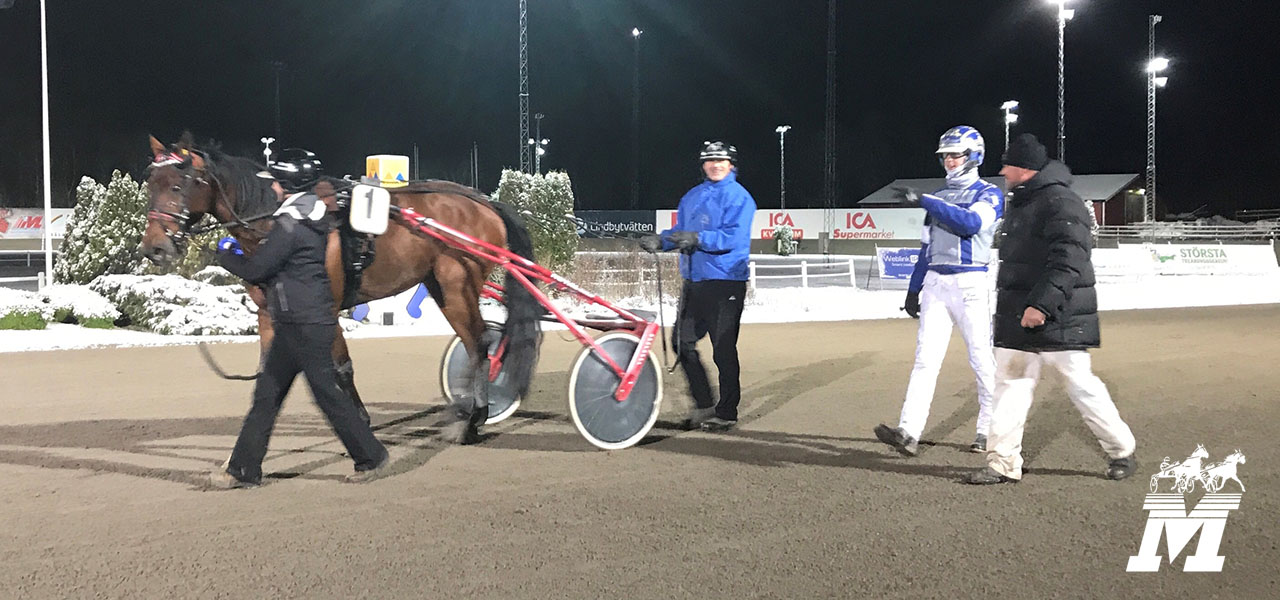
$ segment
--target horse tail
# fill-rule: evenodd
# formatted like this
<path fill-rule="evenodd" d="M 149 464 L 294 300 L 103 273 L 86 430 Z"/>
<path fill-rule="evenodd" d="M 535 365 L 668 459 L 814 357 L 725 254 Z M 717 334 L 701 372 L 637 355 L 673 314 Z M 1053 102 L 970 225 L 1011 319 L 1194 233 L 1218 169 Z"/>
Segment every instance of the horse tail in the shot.
<path fill-rule="evenodd" d="M 506 346 L 503 370 L 508 373 L 519 397 L 527 395 L 538 359 L 541 338 L 540 319 L 545 310 L 538 299 L 518 280 L 508 271 L 504 283 L 507 319 L 504 331 Z M 523 219 L 513 207 L 501 202 L 491 202 L 506 227 L 507 248 L 513 253 L 532 261 L 534 257 L 532 240 Z"/>

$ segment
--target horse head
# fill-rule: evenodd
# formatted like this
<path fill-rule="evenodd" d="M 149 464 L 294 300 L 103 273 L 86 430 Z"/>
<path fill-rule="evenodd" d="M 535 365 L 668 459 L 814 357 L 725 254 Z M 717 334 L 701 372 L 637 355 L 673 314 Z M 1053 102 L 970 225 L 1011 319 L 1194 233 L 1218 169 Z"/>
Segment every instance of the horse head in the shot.
<path fill-rule="evenodd" d="M 154 137 L 150 137 L 150 148 L 153 159 L 147 169 L 146 187 L 148 191 L 147 222 L 138 251 L 155 264 L 166 265 L 181 257 L 185 251 L 188 234 L 192 226 L 213 209 L 215 193 L 208 177 L 206 158 L 195 148 L 189 133 L 185 133 L 179 142 L 170 146 L 165 145 Z"/>
<path fill-rule="evenodd" d="M 1198 444 L 1196 449 L 1190 456 L 1190 458 L 1196 458 L 1207 459 L 1209 456 L 1208 452 L 1202 444 Z"/>

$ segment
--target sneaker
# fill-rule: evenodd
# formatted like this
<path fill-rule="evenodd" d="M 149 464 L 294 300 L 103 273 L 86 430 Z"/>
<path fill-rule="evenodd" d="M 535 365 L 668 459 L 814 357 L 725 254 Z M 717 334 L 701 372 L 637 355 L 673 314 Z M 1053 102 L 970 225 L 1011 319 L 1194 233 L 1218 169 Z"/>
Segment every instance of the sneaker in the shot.
<path fill-rule="evenodd" d="M 962 481 L 967 484 L 976 485 L 988 485 L 1010 483 L 1017 483 L 1021 480 L 1007 477 L 997 472 L 989 467 L 984 467 L 983 469 L 969 473 Z"/>
<path fill-rule="evenodd" d="M 1136 461 L 1132 454 L 1129 456 L 1110 460 L 1108 469 L 1106 473 L 1107 477 L 1112 480 L 1122 480 L 1131 476 L 1136 469 Z"/>
<path fill-rule="evenodd" d="M 724 419 L 717 416 L 712 416 L 701 423 L 701 429 L 705 431 L 724 431 L 732 428 L 736 425 L 737 421 L 735 420 Z"/>
<path fill-rule="evenodd" d="M 918 455 L 918 441 L 906 433 L 901 427 L 895 428 L 891 428 L 884 424 L 880 424 L 874 429 L 875 434 L 880 441 L 895 448 L 900 453 L 904 455 L 913 457 Z"/>
<path fill-rule="evenodd" d="M 689 430 L 699 429 L 705 422 L 714 417 L 714 407 L 706 408 L 693 408 L 689 413 L 683 424 L 684 429 Z"/>
<path fill-rule="evenodd" d="M 975 453 L 981 453 L 986 451 L 987 447 L 987 436 L 983 434 L 977 434 L 973 442 L 970 446 L 968 451 Z"/>
<path fill-rule="evenodd" d="M 371 469 L 361 471 L 358 470 L 344 478 L 344 483 L 366 483 L 386 475 L 392 462 L 388 454 L 378 465 Z"/>
<path fill-rule="evenodd" d="M 223 469 L 216 469 L 209 474 L 209 483 L 213 488 L 226 490 L 242 488 L 250 488 L 257 487 L 258 483 L 244 481 L 237 478 Z"/>

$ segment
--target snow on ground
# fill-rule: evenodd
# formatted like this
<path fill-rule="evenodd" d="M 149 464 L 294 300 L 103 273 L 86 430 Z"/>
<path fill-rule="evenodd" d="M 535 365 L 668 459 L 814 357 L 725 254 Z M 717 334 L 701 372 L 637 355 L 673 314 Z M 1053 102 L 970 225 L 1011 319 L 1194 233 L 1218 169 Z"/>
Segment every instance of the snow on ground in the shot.
<path fill-rule="evenodd" d="M 1268 276 L 1152 276 L 1141 278 L 1101 279 L 1097 287 L 1101 310 L 1119 310 L 1280 303 L 1280 277 Z M 902 310 L 904 292 L 900 290 L 856 290 L 849 288 L 786 288 L 755 290 L 744 312 L 743 323 L 768 323 L 814 321 L 843 321 L 865 319 L 908 318 Z M 177 345 L 198 343 L 256 342 L 256 336 L 169 336 L 123 329 L 101 330 L 54 323 L 42 331 L 0 331 L 0 353 L 80 348 Z M 411 291 L 399 296 L 372 303 L 369 320 L 380 324 L 383 312 L 391 312 L 394 324 L 388 326 L 343 319 L 343 325 L 349 339 L 414 336 L 451 335 L 452 331 L 438 309 L 429 300 L 407 311 Z M 622 308 L 657 311 L 656 302 L 622 298 L 615 303 Z M 564 301 L 558 303 L 571 317 L 602 312 Z M 503 311 L 500 306 L 487 303 L 481 310 L 486 319 L 501 320 Z M 671 324 L 676 311 L 676 299 L 670 296 L 664 304 L 665 323 Z M 419 318 L 410 318 L 410 312 L 420 314 Z"/>

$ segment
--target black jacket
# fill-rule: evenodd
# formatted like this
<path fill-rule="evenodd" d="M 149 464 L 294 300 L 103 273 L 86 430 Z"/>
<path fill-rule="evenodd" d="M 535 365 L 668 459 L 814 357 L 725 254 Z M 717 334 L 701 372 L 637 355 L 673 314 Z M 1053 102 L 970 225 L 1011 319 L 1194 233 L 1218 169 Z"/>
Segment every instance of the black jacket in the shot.
<path fill-rule="evenodd" d="M 326 247 L 331 224 L 327 218 L 307 219 L 307 215 L 315 213 L 305 209 L 300 212 L 278 212 L 270 232 L 251 256 L 240 256 L 226 252 L 219 255 L 220 264 L 233 274 L 264 289 L 273 322 L 303 324 L 337 324 L 329 278 L 325 266 Z M 296 206 L 301 199 L 291 199 Z"/>
<path fill-rule="evenodd" d="M 1069 189 L 1071 174 L 1066 165 L 1054 160 L 1030 180 L 1011 191 L 1005 210 L 999 256 L 997 309 L 994 318 L 994 346 L 1027 351 L 1078 350 L 1100 346 L 1100 338 L 1094 270 L 1091 261 L 1092 239 L 1089 214 L 1081 198 Z M 1044 326 L 1028 329 L 1021 326 L 1022 314 L 1028 306 L 1036 308 L 1047 316 Z"/>

